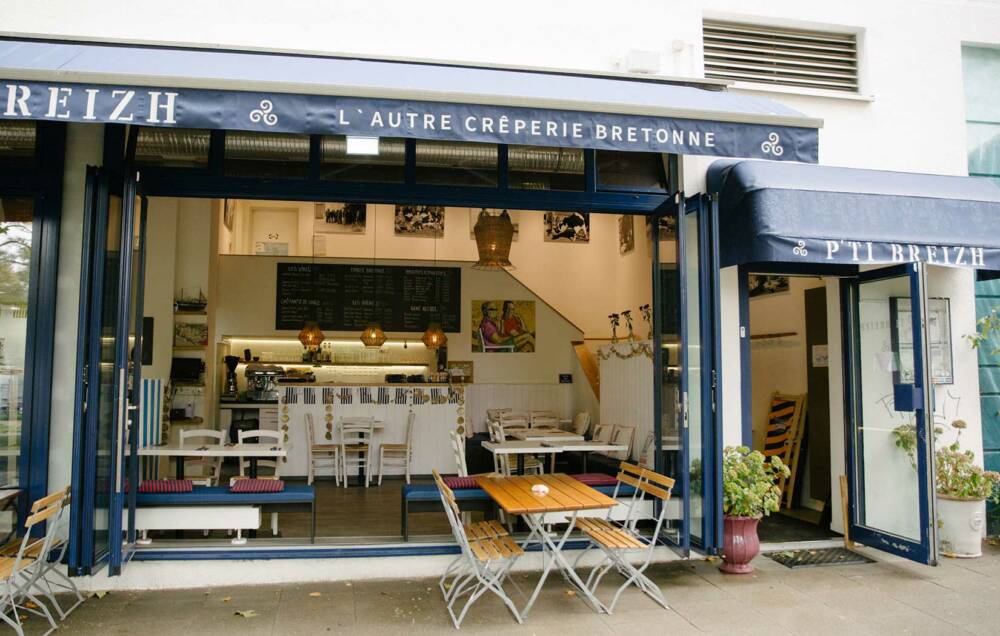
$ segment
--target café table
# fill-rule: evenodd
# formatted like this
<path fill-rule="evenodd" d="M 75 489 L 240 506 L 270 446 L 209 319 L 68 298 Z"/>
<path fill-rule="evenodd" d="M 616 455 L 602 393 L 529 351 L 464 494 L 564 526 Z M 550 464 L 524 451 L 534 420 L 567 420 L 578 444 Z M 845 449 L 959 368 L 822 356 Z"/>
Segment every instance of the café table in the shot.
<path fill-rule="evenodd" d="M 531 429 L 515 429 L 505 432 L 507 436 L 521 440 L 547 442 L 572 441 L 583 441 L 584 437 L 562 429 L 544 428 L 533 428 Z"/>
<path fill-rule="evenodd" d="M 562 452 L 580 452 L 582 455 L 582 472 L 586 473 L 588 469 L 588 458 L 590 453 L 595 451 L 604 453 L 621 452 L 628 452 L 629 448 L 627 445 L 613 444 L 597 440 L 584 440 L 581 438 L 577 441 L 570 440 L 560 441 L 542 441 L 543 444 L 559 447 Z"/>
<path fill-rule="evenodd" d="M 527 617 L 553 566 L 558 565 L 565 578 L 576 587 L 578 592 L 592 608 L 599 613 L 607 611 L 605 607 L 587 587 L 562 554 L 563 547 L 575 527 L 578 514 L 582 511 L 608 509 L 617 504 L 615 500 L 565 474 L 558 473 L 536 476 L 526 476 L 498 477 L 482 475 L 475 477 L 477 483 L 507 514 L 521 516 L 531 531 L 521 547 L 525 549 L 534 542 L 541 546 L 543 567 L 541 577 L 521 613 L 523 618 Z M 545 529 L 545 517 L 551 513 L 566 513 L 566 530 L 560 535 Z M 532 490 L 535 485 L 543 485 L 548 489 L 544 494 Z"/>
<path fill-rule="evenodd" d="M 547 446 L 541 442 L 533 440 L 509 440 L 502 442 L 483 442 L 482 446 L 495 455 L 515 455 L 517 458 L 517 467 L 516 471 L 519 475 L 524 473 L 524 459 L 525 455 L 535 455 L 559 453 L 562 449 L 557 446 Z"/>
<path fill-rule="evenodd" d="M 257 477 L 257 462 L 258 458 L 275 457 L 285 457 L 287 453 L 285 448 L 266 443 L 247 443 L 227 444 L 222 446 L 193 443 L 185 444 L 165 444 L 143 447 L 138 450 L 139 456 L 154 457 L 175 457 L 176 479 L 184 479 L 184 464 L 186 458 L 195 457 L 248 457 L 250 464 L 249 471 L 251 479 Z"/>

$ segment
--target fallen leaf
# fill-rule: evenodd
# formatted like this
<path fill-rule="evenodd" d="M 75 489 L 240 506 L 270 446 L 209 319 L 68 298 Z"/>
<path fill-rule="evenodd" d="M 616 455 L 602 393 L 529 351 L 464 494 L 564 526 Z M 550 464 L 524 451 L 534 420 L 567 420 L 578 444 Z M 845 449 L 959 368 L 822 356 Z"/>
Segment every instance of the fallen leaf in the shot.
<path fill-rule="evenodd" d="M 318 592 L 312 592 L 308 595 L 311 597 L 320 597 L 322 593 Z"/>
<path fill-rule="evenodd" d="M 104 598 L 110 592 L 103 590 L 99 591 L 97 591 L 93 592 L 93 596 L 95 596 L 100 599 Z"/>
<path fill-rule="evenodd" d="M 569 596 L 574 596 L 578 593 L 574 590 L 566 590 L 566 595 Z"/>
<path fill-rule="evenodd" d="M 38 605 L 33 602 L 29 601 L 24 604 L 24 608 L 31 609 L 37 609 Z"/>
<path fill-rule="evenodd" d="M 258 613 L 254 610 L 247 610 L 237 611 L 233 614 L 244 618 L 252 618 L 258 616 Z"/>
<path fill-rule="evenodd" d="M 222 602 L 227 603 L 231 601 L 232 599 L 232 597 L 228 596 L 222 598 Z"/>

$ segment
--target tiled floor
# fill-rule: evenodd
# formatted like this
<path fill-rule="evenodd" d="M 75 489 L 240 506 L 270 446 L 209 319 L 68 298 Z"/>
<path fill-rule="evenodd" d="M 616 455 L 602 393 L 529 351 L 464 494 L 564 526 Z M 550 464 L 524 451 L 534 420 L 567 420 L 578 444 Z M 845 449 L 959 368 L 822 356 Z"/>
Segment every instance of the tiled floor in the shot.
<path fill-rule="evenodd" d="M 613 615 L 596 615 L 585 606 L 558 576 L 551 577 L 526 623 L 518 626 L 496 598 L 485 598 L 471 610 L 461 631 L 474 633 L 575 634 L 683 634 L 705 633 L 744 634 L 851 634 L 1000 634 L 1000 548 L 987 546 L 983 558 L 972 560 L 947 560 L 934 569 L 868 551 L 879 560 L 875 564 L 791 570 L 759 556 L 755 575 L 733 577 L 721 574 L 711 561 L 676 562 L 651 567 L 652 578 L 660 585 L 673 609 L 664 611 L 634 589 L 624 595 Z M 92 597 L 65 622 L 65 633 L 109 636 L 120 634 L 181 635 L 268 634 L 286 636 L 342 632 L 353 634 L 449 633 L 453 630 L 434 580 L 414 580 L 368 581 L 144 592 L 111 592 L 102 598 Z M 43 620 L 31 617 L 29 633 L 42 633 Z M 611 575 L 599 596 L 606 599 L 614 592 Z M 536 574 L 516 575 L 522 587 L 532 584 Z M 246 619 L 235 613 L 249 610 L 257 614 Z"/>

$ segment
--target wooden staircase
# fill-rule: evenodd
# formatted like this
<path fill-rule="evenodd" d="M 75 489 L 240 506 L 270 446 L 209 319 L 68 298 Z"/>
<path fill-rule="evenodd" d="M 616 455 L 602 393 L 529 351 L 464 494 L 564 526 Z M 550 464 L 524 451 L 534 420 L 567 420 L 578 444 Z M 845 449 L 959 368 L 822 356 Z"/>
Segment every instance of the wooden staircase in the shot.
<path fill-rule="evenodd" d="M 597 400 L 600 401 L 600 389 L 599 368 L 596 358 L 592 352 L 583 341 L 574 341 L 573 344 L 577 357 L 581 367 L 584 372 Z"/>

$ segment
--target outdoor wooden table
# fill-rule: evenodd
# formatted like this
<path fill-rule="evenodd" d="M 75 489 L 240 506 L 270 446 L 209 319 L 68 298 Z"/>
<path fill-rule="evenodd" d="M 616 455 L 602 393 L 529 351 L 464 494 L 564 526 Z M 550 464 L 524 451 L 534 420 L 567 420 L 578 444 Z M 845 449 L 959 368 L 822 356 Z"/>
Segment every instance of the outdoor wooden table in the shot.
<path fill-rule="evenodd" d="M 579 594 L 598 612 L 606 612 L 606 608 L 586 586 L 562 554 L 563 547 L 575 527 L 577 516 L 580 511 L 608 509 L 616 505 L 615 500 L 565 474 L 556 473 L 537 476 L 494 477 L 482 475 L 475 477 L 477 483 L 508 514 L 522 516 L 530 529 L 529 535 L 522 545 L 525 550 L 531 543 L 538 543 L 542 550 L 543 571 L 537 585 L 522 611 L 522 616 L 526 618 L 554 564 L 558 566 L 568 581 L 577 587 Z M 555 541 L 556 533 L 549 533 L 544 526 L 545 514 L 555 512 L 567 512 L 567 529 Z M 532 487 L 540 483 L 548 487 L 548 493 L 541 495 L 532 491 Z"/>
<path fill-rule="evenodd" d="M 287 453 L 285 448 L 266 443 L 253 443 L 231 444 L 220 446 L 190 443 L 186 444 L 167 444 L 143 447 L 138 450 L 139 456 L 168 457 L 174 457 L 176 464 L 176 479 L 184 479 L 184 462 L 187 457 L 248 457 L 250 462 L 250 478 L 257 478 L 257 459 L 264 457 L 285 457 Z"/>
<path fill-rule="evenodd" d="M 523 475 L 524 469 L 524 455 L 552 454 L 561 452 L 561 448 L 557 446 L 547 446 L 541 442 L 533 440 L 512 440 L 514 441 L 494 442 L 483 442 L 482 446 L 491 452 L 496 455 L 517 455 L 517 467 L 516 472 Z"/>
<path fill-rule="evenodd" d="M 625 445 L 618 445 L 596 440 L 585 441 L 582 438 L 578 441 L 542 441 L 544 445 L 557 446 L 564 452 L 580 452 L 582 455 L 582 472 L 586 473 L 588 468 L 588 457 L 591 452 L 598 451 L 607 453 L 616 452 L 627 452 L 630 448 Z"/>

